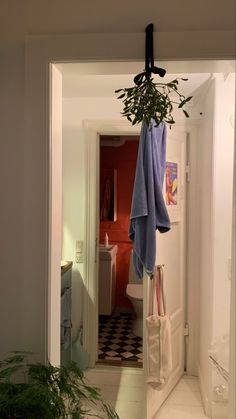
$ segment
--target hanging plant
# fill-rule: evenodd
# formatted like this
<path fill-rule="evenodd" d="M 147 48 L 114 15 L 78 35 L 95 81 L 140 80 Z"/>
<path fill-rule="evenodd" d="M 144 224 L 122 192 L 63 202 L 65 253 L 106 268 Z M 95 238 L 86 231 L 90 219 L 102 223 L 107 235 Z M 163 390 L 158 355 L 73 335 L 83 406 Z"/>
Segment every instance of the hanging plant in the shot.
<path fill-rule="evenodd" d="M 172 113 L 174 106 L 178 106 L 183 112 L 188 119 L 189 115 L 188 112 L 184 108 L 186 103 L 192 99 L 192 96 L 186 97 L 178 91 L 179 80 L 186 81 L 189 79 L 183 78 L 178 78 L 173 80 L 168 83 L 158 83 L 154 82 L 153 78 L 148 76 L 144 73 L 139 74 L 141 75 L 136 76 L 134 80 L 137 84 L 135 86 L 116 90 L 115 93 L 119 94 L 118 99 L 122 99 L 124 106 L 123 112 L 120 113 L 129 120 L 134 125 L 144 121 L 148 126 L 153 118 L 157 125 L 159 125 L 163 121 L 171 125 L 175 123 Z M 174 92 L 175 97 L 172 96 Z"/>
<path fill-rule="evenodd" d="M 144 121 L 148 126 L 153 118 L 158 126 L 163 121 L 171 125 L 175 123 L 172 113 L 174 106 L 176 105 L 183 110 L 185 116 L 190 117 L 184 108 L 185 104 L 191 100 L 193 96 L 186 97 L 178 91 L 179 80 L 186 81 L 189 79 L 177 78 L 168 83 L 155 83 L 151 75 L 156 74 L 163 78 L 167 71 L 154 65 L 154 59 L 153 36 L 154 24 L 149 24 L 145 30 L 146 34 L 145 53 L 145 70 L 134 77 L 135 86 L 116 90 L 115 93 L 119 94 L 118 99 L 122 99 L 124 106 L 123 112 L 120 113 L 129 120 L 134 125 Z M 175 96 L 173 99 L 173 92 Z"/>

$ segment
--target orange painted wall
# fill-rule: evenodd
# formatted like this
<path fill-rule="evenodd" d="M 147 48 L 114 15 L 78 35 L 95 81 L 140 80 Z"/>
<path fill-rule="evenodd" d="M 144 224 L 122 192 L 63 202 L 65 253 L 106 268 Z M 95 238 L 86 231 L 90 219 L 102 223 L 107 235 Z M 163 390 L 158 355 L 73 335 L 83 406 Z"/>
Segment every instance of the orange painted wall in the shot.
<path fill-rule="evenodd" d="M 118 248 L 117 257 L 117 271 L 116 294 L 116 305 L 120 307 L 131 308 L 131 305 L 125 294 L 126 287 L 128 282 L 128 278 L 130 254 L 132 248 L 132 244 L 128 237 L 129 221 L 131 206 L 133 187 L 137 157 L 138 147 L 138 139 L 136 136 L 134 141 L 127 140 L 124 145 L 119 147 L 103 146 L 100 147 L 100 169 L 117 169 L 117 221 L 113 222 L 109 221 L 100 221 L 100 243 L 104 242 L 105 231 L 107 232 L 109 239 L 109 243 L 113 244 L 117 244 Z"/>

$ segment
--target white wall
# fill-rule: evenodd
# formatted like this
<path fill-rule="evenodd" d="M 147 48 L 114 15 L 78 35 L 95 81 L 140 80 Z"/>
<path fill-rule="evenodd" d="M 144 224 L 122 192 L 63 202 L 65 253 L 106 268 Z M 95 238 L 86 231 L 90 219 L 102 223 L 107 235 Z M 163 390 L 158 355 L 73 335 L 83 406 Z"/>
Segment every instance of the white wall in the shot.
<path fill-rule="evenodd" d="M 77 330 L 82 323 L 83 293 L 84 264 L 75 262 L 75 252 L 76 240 L 83 240 L 85 245 L 85 221 L 86 201 L 86 179 L 87 173 L 86 160 L 87 158 L 85 132 L 83 128 L 83 120 L 117 120 L 122 119 L 120 114 L 121 108 L 121 103 L 115 98 L 91 98 L 82 98 L 64 98 L 63 101 L 63 232 L 62 255 L 63 260 L 73 260 L 73 275 L 72 279 L 73 283 L 72 319 L 73 331 L 73 338 L 75 338 Z"/>
<path fill-rule="evenodd" d="M 234 75 L 215 75 L 212 81 L 206 96 L 203 121 L 202 121 L 199 139 L 200 144 L 199 171 L 200 192 L 199 196 L 200 202 L 200 227 L 201 231 L 200 268 L 200 364 L 199 370 L 203 395 L 206 411 L 210 413 L 210 403 L 212 396 L 212 390 L 213 384 L 211 374 L 211 367 L 209 363 L 208 351 L 212 345 L 229 332 L 230 314 L 230 300 L 229 261 L 231 254 L 232 206 L 234 133 L 232 123 L 234 116 Z"/>
<path fill-rule="evenodd" d="M 190 166 L 190 180 L 187 184 L 187 218 L 186 222 L 188 235 L 186 240 L 187 264 L 186 268 L 187 272 L 187 285 L 186 296 L 187 314 L 186 318 L 189 326 L 189 333 L 191 338 L 187 340 L 186 351 L 187 372 L 191 375 L 196 376 L 198 375 L 199 358 L 199 339 L 200 317 L 200 285 L 199 281 L 200 273 L 199 252 L 201 239 L 199 226 L 200 224 L 200 204 L 201 200 L 198 197 L 200 196 L 199 189 L 199 173 L 198 169 L 199 163 L 199 130 L 199 120 L 197 125 L 188 131 L 187 146 L 187 161 Z M 199 105 L 198 116 L 202 109 L 202 103 Z"/>
<path fill-rule="evenodd" d="M 213 191 L 212 187 L 213 167 L 213 148 L 214 126 L 215 80 L 210 83 L 206 97 L 203 110 L 203 118 L 199 133 L 199 155 L 198 164 L 199 186 L 198 196 L 199 204 L 199 220 L 197 220 L 200 234 L 200 246 L 198 258 L 200 265 L 199 273 L 200 289 L 200 358 L 199 362 L 200 366 L 199 371 L 200 382 L 204 405 L 206 410 L 208 409 L 208 401 L 211 387 L 209 363 L 208 358 L 208 351 L 211 342 L 212 328 L 212 317 L 213 309 L 212 305 L 213 279 L 212 255 L 213 249 L 212 244 L 212 233 Z"/>
<path fill-rule="evenodd" d="M 232 274 L 231 283 L 231 301 L 230 312 L 231 310 L 230 317 L 230 369 L 229 392 L 229 419 L 234 419 L 236 415 L 235 394 L 235 377 L 236 373 L 235 362 L 235 345 L 236 347 L 235 328 L 236 319 L 235 312 L 235 287 L 236 267 L 236 263 L 235 258 L 232 258 L 232 263 L 231 276 Z M 234 176 L 233 199 L 233 218 L 232 241 L 232 257 L 236 252 L 236 146 L 234 152 Z"/>
<path fill-rule="evenodd" d="M 1 317 L 8 321 L 1 324 L 1 341 L 0 356 L 7 351 L 13 349 L 27 348 L 38 351 L 44 359 L 48 350 L 45 341 L 47 324 L 45 298 L 47 286 L 47 255 L 45 251 L 47 247 L 47 227 L 45 223 L 47 206 L 47 190 L 45 177 L 48 169 L 45 118 L 45 98 L 47 86 L 45 82 L 45 68 L 42 56 L 37 53 L 39 63 L 37 75 L 34 71 L 25 77 L 25 38 L 30 35 L 59 35 L 73 33 L 106 32 L 105 41 L 98 44 L 92 40 L 97 52 L 93 51 L 88 39 L 84 41 L 85 53 L 81 54 L 79 46 L 78 56 L 85 57 L 94 56 L 111 59 L 117 57 L 134 59 L 142 57 L 144 41 L 138 48 L 138 52 L 133 52 L 137 42 L 136 34 L 131 43 L 119 43 L 120 53 L 116 51 L 111 33 L 143 31 L 144 26 L 152 20 L 157 30 L 161 22 L 161 31 L 158 44 L 158 57 L 185 58 L 234 57 L 233 15 L 233 2 L 227 7 L 220 1 L 214 2 L 210 13 L 202 13 L 205 8 L 205 2 L 186 2 L 185 14 L 177 3 L 172 22 L 165 6 L 160 12 L 160 4 L 157 11 L 155 0 L 148 5 L 144 2 L 134 6 L 133 3 L 121 2 L 111 8 L 109 2 L 104 0 L 99 4 L 100 13 L 91 14 L 94 5 L 90 2 L 71 2 L 70 7 L 62 0 L 43 1 L 11 0 L 1 2 L 0 30 L 0 124 L 1 130 L 0 177 L 1 203 L 0 207 L 1 237 L 1 260 L 0 303 Z M 36 81 L 34 87 L 38 88 L 32 110 L 34 116 L 30 121 L 32 132 L 26 141 L 27 116 L 24 112 L 25 98 L 25 84 L 30 78 Z M 50 56 L 60 56 L 60 42 L 58 49 L 50 52 Z M 47 49 L 53 44 L 47 43 Z M 186 20 L 186 9 L 189 15 Z M 193 26 L 196 32 L 192 32 Z"/>
<path fill-rule="evenodd" d="M 216 79 L 216 93 L 214 127 L 215 132 L 214 139 L 214 155 L 213 178 L 214 201 L 213 202 L 213 240 L 214 244 L 213 265 L 214 288 L 213 293 L 213 332 L 212 341 L 217 340 L 225 333 L 229 333 L 230 315 L 230 274 L 232 223 L 232 205 L 233 183 L 233 166 L 234 144 L 234 135 L 233 122 L 234 124 L 235 93 L 234 74 L 228 75 L 218 75 Z"/>

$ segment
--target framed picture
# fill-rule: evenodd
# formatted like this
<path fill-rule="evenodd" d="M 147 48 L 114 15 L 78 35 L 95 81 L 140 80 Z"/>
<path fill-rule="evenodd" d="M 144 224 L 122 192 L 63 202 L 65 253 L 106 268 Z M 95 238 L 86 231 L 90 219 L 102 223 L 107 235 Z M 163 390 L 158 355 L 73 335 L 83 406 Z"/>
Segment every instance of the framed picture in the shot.
<path fill-rule="evenodd" d="M 170 218 L 170 222 L 175 222 L 180 220 L 180 211 L 179 180 L 179 165 L 178 161 L 170 161 L 166 161 L 166 165 L 164 185 L 164 195 L 166 207 Z"/>
<path fill-rule="evenodd" d="M 111 221 L 115 222 L 117 219 L 117 170 L 102 169 L 100 175 L 100 221 Z"/>

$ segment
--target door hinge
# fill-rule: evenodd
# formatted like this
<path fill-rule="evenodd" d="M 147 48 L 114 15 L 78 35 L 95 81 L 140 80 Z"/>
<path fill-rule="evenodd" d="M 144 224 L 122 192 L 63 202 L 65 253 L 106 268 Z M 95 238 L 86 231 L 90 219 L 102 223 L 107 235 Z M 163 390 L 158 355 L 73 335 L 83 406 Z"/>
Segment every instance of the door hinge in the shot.
<path fill-rule="evenodd" d="M 191 170 L 190 163 L 187 163 L 186 166 L 186 181 L 189 182 L 190 182 L 191 178 Z"/>
<path fill-rule="evenodd" d="M 189 326 L 190 325 L 186 324 L 184 330 L 184 336 L 189 336 Z"/>
<path fill-rule="evenodd" d="M 98 237 L 96 237 L 95 242 L 95 263 L 97 263 L 98 255 Z"/>

